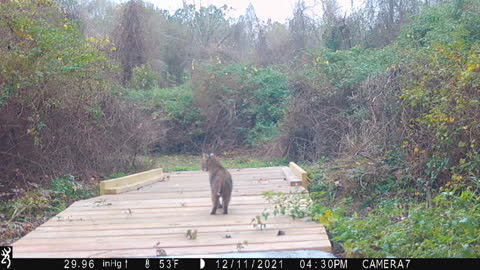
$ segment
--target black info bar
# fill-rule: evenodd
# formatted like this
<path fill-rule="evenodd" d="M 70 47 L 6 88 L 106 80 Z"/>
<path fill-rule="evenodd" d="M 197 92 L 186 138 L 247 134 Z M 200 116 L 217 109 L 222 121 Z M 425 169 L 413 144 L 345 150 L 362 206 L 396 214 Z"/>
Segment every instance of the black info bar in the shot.
<path fill-rule="evenodd" d="M 356 259 L 334 258 L 303 258 L 299 259 L 285 258 L 166 258 L 97 258 L 93 259 L 85 258 L 58 258 L 52 259 L 30 258 L 9 258 L 3 257 L 0 264 L 0 269 L 70 269 L 77 270 L 98 269 L 111 270 L 142 269 L 146 270 L 157 269 L 242 269 L 286 269 L 290 270 L 299 269 L 414 269 L 439 269 L 445 267 L 454 267 L 460 269 L 480 269 L 480 259 L 419 259 L 397 258 L 370 258 Z"/>

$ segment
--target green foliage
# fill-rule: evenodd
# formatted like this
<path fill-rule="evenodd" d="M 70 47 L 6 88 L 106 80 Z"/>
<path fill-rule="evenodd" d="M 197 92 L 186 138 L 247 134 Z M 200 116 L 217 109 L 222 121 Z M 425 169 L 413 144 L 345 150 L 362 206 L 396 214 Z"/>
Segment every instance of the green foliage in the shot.
<path fill-rule="evenodd" d="M 304 67 L 306 72 L 305 76 L 311 79 L 315 80 L 315 78 L 328 80 L 329 84 L 336 86 L 329 91 L 349 90 L 356 87 L 368 77 L 374 74 L 387 71 L 387 68 L 397 61 L 397 54 L 394 49 L 387 47 L 383 49 L 367 49 L 356 47 L 349 50 L 344 50 L 334 51 L 326 49 L 321 50 L 309 56 L 307 63 Z M 335 93 L 325 93 L 330 95 Z"/>
<path fill-rule="evenodd" d="M 273 216 L 282 215 L 287 215 L 293 218 L 303 218 L 311 215 L 311 211 L 312 203 L 308 194 L 304 194 L 295 192 L 286 193 L 270 192 L 265 192 L 264 196 L 270 203 L 274 204 L 274 208 L 272 212 L 266 211 L 263 212 L 262 215 L 266 220 L 271 213 Z"/>
<path fill-rule="evenodd" d="M 152 134 L 146 127 L 153 126 L 137 108 L 124 103 L 122 98 L 105 91 L 111 84 L 112 72 L 116 71 L 105 51 L 110 51 L 112 45 L 107 38 L 101 39 L 90 37 L 85 38 L 78 23 L 71 20 L 60 8 L 55 1 L 47 0 L 38 1 L 28 0 L 13 1 L 7 0 L 0 5 L 0 89 L 0 115 L 6 115 L 0 119 L 0 134 L 12 134 L 9 139 L 2 140 L 1 147 L 0 162 L 6 166 L 2 168 L 0 177 L 6 185 L 16 185 L 15 169 L 20 169 L 28 181 L 36 182 L 45 175 L 62 175 L 71 171 L 108 173 L 125 165 L 149 140 L 146 134 Z M 144 130 L 132 133 L 133 127 Z"/>
<path fill-rule="evenodd" d="M 480 251 L 480 206 L 480 196 L 472 191 L 466 190 L 460 193 L 446 190 L 434 198 L 434 205 L 429 208 L 422 204 L 416 204 L 402 205 L 395 201 L 386 201 L 373 210 L 369 215 L 364 217 L 354 216 L 343 217 L 333 221 L 329 229 L 333 241 L 340 242 L 347 256 L 355 257 L 359 256 L 372 257 L 426 257 L 430 258 L 449 257 L 479 257 Z"/>
<path fill-rule="evenodd" d="M 434 6 L 424 10 L 418 15 L 413 17 L 411 22 L 403 27 L 400 37 L 398 39 L 398 44 L 402 47 L 408 49 L 427 48 L 435 43 L 440 43 L 446 45 L 450 45 L 460 40 L 464 40 L 470 42 L 478 41 L 480 38 L 479 16 L 480 8 L 480 3 L 475 0 L 468 0 L 464 1 L 451 1 L 448 3 Z M 456 5 L 456 2 L 466 2 L 462 5 Z"/>
<path fill-rule="evenodd" d="M 91 190 L 87 189 L 82 185 L 76 181 L 72 175 L 66 175 L 62 178 L 54 179 L 51 183 L 51 189 L 53 194 L 59 196 L 65 196 L 68 200 L 72 200 L 83 199 L 91 197 L 94 195 Z"/>
<path fill-rule="evenodd" d="M 165 117 L 165 120 L 174 121 L 181 125 L 195 125 L 199 123 L 199 111 L 194 106 L 193 101 L 193 95 L 192 88 L 187 84 L 185 84 L 174 88 L 159 88 L 145 89 L 141 91 L 130 90 L 126 89 L 127 95 L 136 101 L 144 109 L 151 113 L 153 118 Z"/>
<path fill-rule="evenodd" d="M 82 38 L 77 26 L 66 19 L 58 17 L 55 10 L 56 4 L 48 0 L 39 2 L 27 0 L 9 2 L 0 6 L 0 17 L 5 19 L 0 20 L 0 28 L 11 29 L 9 35 L 6 40 L 16 38 L 22 41 L 7 45 L 13 48 L 8 50 L 0 50 L 0 76 L 7 79 L 0 85 L 5 89 L 2 93 L 2 102 L 5 103 L 7 98 L 17 91 L 43 83 L 54 78 L 59 84 L 73 78 L 69 75 L 74 74 L 79 77 L 86 76 L 95 69 L 97 76 L 104 73 L 103 69 L 107 67 L 106 57 L 96 48 L 102 45 L 101 41 L 93 39 L 86 40 Z M 30 15 L 39 12 L 43 19 Z M 2 43 L 2 47 L 6 48 L 7 44 Z"/>
<path fill-rule="evenodd" d="M 220 127 L 224 125 L 229 127 L 231 132 L 239 133 L 248 145 L 254 146 L 272 139 L 277 133 L 277 128 L 285 113 L 286 99 L 289 93 L 286 77 L 281 71 L 273 67 L 257 68 L 253 66 L 240 64 L 222 64 L 220 58 L 216 64 L 204 64 L 193 79 L 196 102 L 205 116 L 220 117 L 214 115 L 225 114 L 230 114 L 232 119 L 225 123 L 217 122 Z"/>
<path fill-rule="evenodd" d="M 101 108 L 98 104 L 93 105 L 95 106 L 88 106 L 85 108 L 88 113 L 92 119 L 93 119 L 98 122 L 101 122 L 102 119 L 105 115 Z"/>
<path fill-rule="evenodd" d="M 480 5 L 479 1 L 465 1 L 463 8 L 448 3 L 428 10 L 414 19 L 412 24 L 405 28 L 404 34 L 400 40 L 400 45 L 407 46 L 419 44 L 423 47 L 419 50 L 405 50 L 410 60 L 408 71 L 404 79 L 404 87 L 400 95 L 407 113 L 403 119 L 407 128 L 405 149 L 410 157 L 423 161 L 413 166 L 424 172 L 418 179 L 421 185 L 425 183 L 434 187 L 445 184 L 451 187 L 471 185 L 471 179 L 480 173 L 478 158 L 480 150 L 477 140 L 480 135 L 480 123 L 475 115 L 480 113 L 479 98 L 477 89 L 480 85 L 480 47 L 478 43 L 480 28 L 471 25 L 478 17 Z M 425 32 L 420 37 L 414 33 Z"/>
<path fill-rule="evenodd" d="M 180 86 L 172 88 L 158 88 L 144 89 L 140 91 L 124 89 L 125 94 L 137 102 L 139 106 L 150 113 L 153 119 L 160 119 L 168 122 L 174 128 L 168 132 L 167 138 L 171 136 L 172 145 L 189 144 L 193 142 L 211 144 L 219 138 L 234 145 L 259 145 L 272 139 L 278 134 L 278 126 L 285 114 L 285 106 L 288 94 L 287 81 L 286 76 L 280 71 L 272 67 L 258 68 L 252 66 L 236 64 L 225 65 L 217 63 L 201 65 L 191 81 Z M 221 148 L 226 145 L 216 145 Z"/>
<path fill-rule="evenodd" d="M 134 88 L 135 89 L 151 89 L 157 87 L 158 83 L 158 74 L 145 65 L 140 65 L 142 66 L 137 66 L 133 68 L 132 73 L 132 77 L 130 83 L 130 87 Z"/>

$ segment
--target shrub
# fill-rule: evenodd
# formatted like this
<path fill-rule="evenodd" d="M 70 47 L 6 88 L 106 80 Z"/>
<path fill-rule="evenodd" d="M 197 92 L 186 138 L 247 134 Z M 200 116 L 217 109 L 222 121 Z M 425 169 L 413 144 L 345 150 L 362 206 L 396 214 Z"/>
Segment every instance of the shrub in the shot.
<path fill-rule="evenodd" d="M 140 108 L 150 114 L 152 119 L 160 121 L 166 126 L 166 130 L 161 142 L 157 142 L 156 149 L 166 152 L 193 151 L 195 146 L 191 144 L 199 140 L 197 138 L 203 134 L 201 127 L 202 121 L 201 113 L 194 103 L 193 90 L 189 84 L 184 84 L 180 86 L 172 88 L 159 88 L 145 89 L 140 91 L 129 89 L 124 89 L 127 95 L 137 103 Z"/>
<path fill-rule="evenodd" d="M 389 126 L 380 133 L 385 135 L 391 126 L 390 103 L 398 89 L 394 84 L 398 74 L 389 68 L 397 61 L 393 49 L 388 47 L 381 50 L 355 48 L 347 51 L 337 51 L 321 50 L 310 55 L 305 60 L 303 68 L 294 73 L 290 80 L 292 90 L 285 119 L 282 123 L 282 129 L 272 150 L 274 156 L 288 156 L 294 159 L 300 159 L 315 160 L 323 156 L 335 155 L 343 150 L 359 150 L 373 144 L 379 140 L 372 140 L 371 136 L 376 136 L 380 126 Z M 385 138 L 382 143 L 386 144 Z"/>
<path fill-rule="evenodd" d="M 91 190 L 85 189 L 83 185 L 79 183 L 75 182 L 74 176 L 70 175 L 66 175 L 62 178 L 57 178 L 52 181 L 51 186 L 52 191 L 56 196 L 60 195 L 64 196 L 70 200 L 74 201 L 73 200 L 89 198 L 94 195 Z"/>
<path fill-rule="evenodd" d="M 131 87 L 135 89 L 150 89 L 158 86 L 158 74 L 156 73 L 147 66 L 146 65 L 142 65 L 140 66 L 134 67 L 132 71 L 132 77 L 130 83 L 130 87 Z"/>
<path fill-rule="evenodd" d="M 285 114 L 285 102 L 289 92 L 287 86 L 285 75 L 280 71 L 272 67 L 262 68 L 239 64 L 222 65 L 218 64 L 204 64 L 202 68 L 198 69 L 193 77 L 195 103 L 204 117 L 204 127 L 206 141 L 212 148 L 240 145 L 244 143 L 252 146 L 260 144 L 271 139 L 275 136 L 278 124 Z"/>
<path fill-rule="evenodd" d="M 101 50 L 109 46 L 108 41 L 83 37 L 76 24 L 66 18 L 54 1 L 47 0 L 43 1 L 21 0 L 23 1 L 5 1 L 0 6 L 0 60 L 0 131 L 0 178 L 5 186 L 15 186 L 18 181 L 28 180 L 35 182 L 67 173 L 82 176 L 89 179 L 93 173 L 109 173 L 127 166 L 135 166 L 135 157 L 160 136 L 160 125 L 150 119 L 136 107 L 126 103 L 122 98 L 107 91 L 111 86 L 111 82 L 107 79 L 116 69 Z"/>
<path fill-rule="evenodd" d="M 433 199 L 433 207 L 428 207 L 424 204 L 410 204 L 406 206 L 394 201 L 385 201 L 365 217 L 355 216 L 339 218 L 330 224 L 329 229 L 333 241 L 341 244 L 348 257 L 425 257 L 429 258 L 452 257 L 479 257 L 480 251 L 480 220 L 478 219 L 480 198 L 477 194 L 471 191 L 456 192 L 445 190 Z"/>
<path fill-rule="evenodd" d="M 404 87 L 400 96 L 405 108 L 402 119 L 406 132 L 405 150 L 412 165 L 419 186 L 426 186 L 424 191 L 431 201 L 431 192 L 446 184 L 451 187 L 456 186 L 472 186 L 474 177 L 480 173 L 480 163 L 478 158 L 480 150 L 477 140 L 480 135 L 480 124 L 477 116 L 480 112 L 478 89 L 480 85 L 480 47 L 476 38 L 480 35 L 479 27 L 473 27 L 469 24 L 478 19 L 478 12 L 480 8 L 478 1 L 465 1 L 465 7 L 459 11 L 451 4 L 442 5 L 426 12 L 414 20 L 413 24 L 405 29 L 402 45 L 416 44 L 421 41 L 423 48 L 415 50 L 407 50 L 410 62 L 403 80 Z M 417 28 L 425 29 L 426 33 L 421 38 L 414 35 Z"/>

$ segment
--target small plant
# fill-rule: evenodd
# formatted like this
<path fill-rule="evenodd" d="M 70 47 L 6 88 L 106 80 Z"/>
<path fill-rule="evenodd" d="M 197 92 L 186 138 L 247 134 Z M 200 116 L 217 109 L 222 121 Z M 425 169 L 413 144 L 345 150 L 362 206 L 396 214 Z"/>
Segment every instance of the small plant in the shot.
<path fill-rule="evenodd" d="M 52 191 L 55 195 L 59 195 L 64 196 L 69 199 L 75 200 L 76 199 L 82 199 L 92 197 L 93 195 L 92 191 L 87 189 L 80 184 L 75 182 L 73 175 L 66 175 L 62 178 L 57 178 L 52 181 L 51 186 Z"/>
<path fill-rule="evenodd" d="M 287 193 L 264 192 L 264 196 L 269 202 L 274 204 L 274 209 L 272 213 L 274 216 L 279 215 L 288 215 L 295 219 L 296 218 L 303 218 L 311 215 L 312 200 L 310 198 L 308 194 L 296 193 L 293 192 Z M 262 215 L 267 217 L 271 213 L 263 211 Z"/>
<path fill-rule="evenodd" d="M 185 236 L 188 240 L 193 240 L 197 239 L 197 230 L 194 230 L 188 229 Z"/>
<path fill-rule="evenodd" d="M 261 219 L 263 218 L 259 215 L 258 215 L 254 218 L 251 221 L 253 227 L 262 230 L 266 228 L 267 224 L 265 222 L 266 220 L 264 213 L 262 213 L 262 216 L 264 216 L 264 220 Z M 268 217 L 268 215 L 266 215 L 267 219 Z"/>
<path fill-rule="evenodd" d="M 246 240 L 242 241 L 244 242 L 238 243 L 237 242 L 236 248 L 238 252 L 242 252 L 242 250 L 246 247 L 244 246 L 248 245 L 248 241 Z"/>

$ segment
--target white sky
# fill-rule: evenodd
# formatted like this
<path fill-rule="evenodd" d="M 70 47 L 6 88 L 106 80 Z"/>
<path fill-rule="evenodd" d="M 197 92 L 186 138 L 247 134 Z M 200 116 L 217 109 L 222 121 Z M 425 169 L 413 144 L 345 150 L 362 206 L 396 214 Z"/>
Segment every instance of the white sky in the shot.
<path fill-rule="evenodd" d="M 283 22 L 288 18 L 291 18 L 294 5 L 297 0 L 187 0 L 187 4 L 193 4 L 205 6 L 212 4 L 218 6 L 222 6 L 225 4 L 234 9 L 229 15 L 235 17 L 237 17 L 244 14 L 250 2 L 253 4 L 256 13 L 259 18 L 266 21 L 270 18 L 274 21 Z M 173 11 L 182 7 L 182 0 L 144 0 L 154 4 L 159 8 Z M 321 4 L 314 5 L 320 0 L 305 0 L 307 6 L 312 6 L 314 11 L 317 15 L 321 15 Z M 351 4 L 352 0 L 337 0 L 343 12 L 348 12 L 351 8 Z M 362 0 L 353 0 L 353 4 L 357 6 L 362 3 Z"/>

